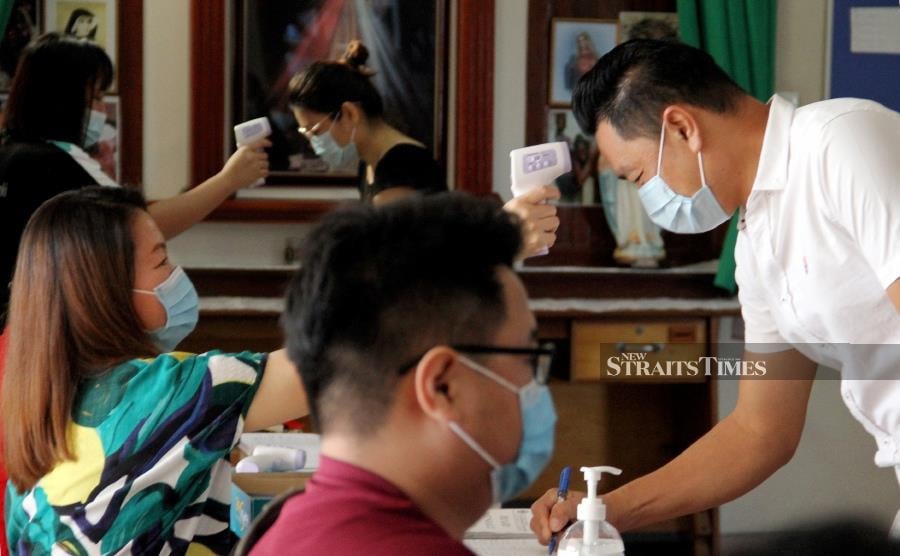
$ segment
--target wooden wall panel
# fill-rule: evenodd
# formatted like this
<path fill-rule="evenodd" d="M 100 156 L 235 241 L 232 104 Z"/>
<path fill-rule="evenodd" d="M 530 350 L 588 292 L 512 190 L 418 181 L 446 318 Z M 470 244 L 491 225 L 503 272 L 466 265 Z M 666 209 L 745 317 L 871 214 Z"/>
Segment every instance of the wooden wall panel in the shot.
<path fill-rule="evenodd" d="M 143 180 L 143 0 L 120 0 L 118 12 L 118 22 L 117 85 L 120 102 L 121 119 L 119 123 L 121 173 L 118 180 L 122 185 L 139 187 Z"/>
<path fill-rule="evenodd" d="M 455 158 L 456 174 L 456 186 L 460 189 L 478 195 L 492 195 L 493 131 L 495 0 L 460 0 L 458 4 L 457 35 L 456 140 Z"/>

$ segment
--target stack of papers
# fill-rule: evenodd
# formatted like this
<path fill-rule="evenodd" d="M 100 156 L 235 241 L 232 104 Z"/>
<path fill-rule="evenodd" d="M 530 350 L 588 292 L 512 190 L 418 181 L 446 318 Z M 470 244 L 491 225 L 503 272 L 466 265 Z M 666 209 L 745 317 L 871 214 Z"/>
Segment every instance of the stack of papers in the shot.
<path fill-rule="evenodd" d="M 539 544 L 530 529 L 531 511 L 527 509 L 491 509 L 474 525 L 466 533 L 464 543 L 468 548 L 480 556 L 546 556 L 547 548 Z"/>
<path fill-rule="evenodd" d="M 297 472 L 310 473 L 318 469 L 320 457 L 320 435 L 305 433 L 261 433 L 246 433 L 241 436 L 238 448 L 246 454 L 252 454 L 254 448 L 260 446 L 279 447 L 303 450 L 306 456 L 304 468 Z"/>

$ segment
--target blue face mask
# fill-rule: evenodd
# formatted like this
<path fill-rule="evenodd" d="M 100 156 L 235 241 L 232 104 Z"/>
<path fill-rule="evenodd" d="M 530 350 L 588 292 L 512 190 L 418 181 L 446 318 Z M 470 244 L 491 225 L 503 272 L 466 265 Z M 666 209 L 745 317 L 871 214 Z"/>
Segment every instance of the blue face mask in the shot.
<path fill-rule="evenodd" d="M 677 194 L 670 188 L 661 175 L 661 165 L 666 125 L 662 125 L 658 158 L 657 174 L 638 190 L 640 198 L 651 220 L 660 227 L 673 232 L 688 234 L 705 232 L 713 229 L 728 220 L 729 216 L 721 207 L 706 182 L 703 167 L 702 155 L 698 152 L 698 161 L 700 169 L 701 189 L 690 197 Z"/>
<path fill-rule="evenodd" d="M 153 291 L 137 289 L 133 291 L 144 294 L 155 295 L 166 311 L 167 321 L 162 327 L 149 333 L 158 347 L 164 352 L 171 352 L 186 337 L 194 330 L 199 318 L 199 300 L 198 295 L 192 283 L 181 267 L 177 266 L 167 279 L 155 287 Z"/>
<path fill-rule="evenodd" d="M 314 135 L 309 138 L 312 147 L 317 156 L 323 159 L 329 167 L 333 169 L 342 167 L 348 162 L 358 158 L 358 152 L 354 142 L 356 127 L 354 127 L 351 133 L 350 141 L 343 147 L 338 144 L 331 133 L 331 129 L 319 135 Z"/>
<path fill-rule="evenodd" d="M 106 113 L 97 110 L 91 109 L 88 116 L 88 120 L 85 132 L 84 144 L 85 148 L 89 148 L 98 143 L 101 138 L 106 122 L 107 117 Z"/>
<path fill-rule="evenodd" d="M 546 385 L 541 385 L 533 380 L 525 386 L 520 388 L 483 366 L 461 355 L 460 360 L 473 370 L 493 380 L 518 396 L 523 429 L 517 457 L 515 461 L 502 465 L 455 422 L 448 423 L 449 428 L 464 442 L 492 467 L 491 476 L 492 494 L 494 503 L 506 502 L 532 484 L 547 465 L 553 453 L 555 425 L 557 417 L 549 390 Z"/>

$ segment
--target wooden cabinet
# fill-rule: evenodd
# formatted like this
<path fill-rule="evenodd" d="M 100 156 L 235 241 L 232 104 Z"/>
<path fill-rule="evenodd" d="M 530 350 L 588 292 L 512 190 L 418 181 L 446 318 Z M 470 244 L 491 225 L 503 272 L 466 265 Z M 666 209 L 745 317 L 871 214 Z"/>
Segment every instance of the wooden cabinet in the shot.
<path fill-rule="evenodd" d="M 680 453 L 715 424 L 717 413 L 714 378 L 700 372 L 688 377 L 687 371 L 677 374 L 675 370 L 710 354 L 711 319 L 705 318 L 574 318 L 568 324 L 568 339 L 561 322 L 545 328 L 560 345 L 564 360 L 559 362 L 550 385 L 558 415 L 555 452 L 550 463 L 534 484 L 521 497 L 524 503 L 557 486 L 560 470 L 568 465 L 573 467 L 572 490 L 584 490 L 584 483 L 577 471 L 580 466 L 611 465 L 623 469 L 621 476 L 606 476 L 601 483 L 601 492 L 607 492 L 661 467 Z M 718 542 L 718 511 L 714 509 L 652 525 L 632 534 L 631 538 L 653 538 L 679 545 L 685 554 L 716 554 Z M 672 369 L 670 375 L 620 372 L 614 376 L 611 365 L 615 361 L 645 362 L 648 369 Z"/>
<path fill-rule="evenodd" d="M 673 321 L 623 322 L 611 321 L 577 320 L 572 323 L 571 348 L 571 380 L 576 381 L 601 380 L 611 382 L 704 382 L 704 376 L 691 372 L 687 365 L 678 362 L 696 361 L 706 354 L 706 325 L 704 319 L 686 319 Z"/>

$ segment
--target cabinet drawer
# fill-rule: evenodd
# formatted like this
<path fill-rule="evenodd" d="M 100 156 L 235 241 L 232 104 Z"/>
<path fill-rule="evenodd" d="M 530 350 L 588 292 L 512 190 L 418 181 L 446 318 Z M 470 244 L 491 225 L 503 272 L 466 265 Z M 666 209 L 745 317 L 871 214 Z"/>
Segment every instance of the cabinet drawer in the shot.
<path fill-rule="evenodd" d="M 704 319 L 681 319 L 670 321 L 576 321 L 572 324 L 571 347 L 572 358 L 571 377 L 572 381 L 683 382 L 703 382 L 706 378 L 701 357 L 707 355 L 706 342 L 706 323 Z"/>

